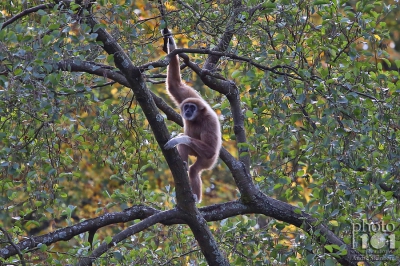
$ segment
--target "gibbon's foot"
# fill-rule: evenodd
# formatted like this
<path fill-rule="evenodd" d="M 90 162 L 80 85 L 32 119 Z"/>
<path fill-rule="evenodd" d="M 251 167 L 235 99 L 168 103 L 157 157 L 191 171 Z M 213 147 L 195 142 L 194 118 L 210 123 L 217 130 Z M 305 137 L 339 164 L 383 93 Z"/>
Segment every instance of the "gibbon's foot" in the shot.
<path fill-rule="evenodd" d="M 193 193 L 193 196 L 195 200 L 196 204 L 197 204 L 201 203 L 201 199 L 199 202 L 197 195 Z"/>
<path fill-rule="evenodd" d="M 174 148 L 177 144 L 175 140 L 174 142 L 174 139 L 169 140 L 164 146 L 164 149 L 170 149 Z"/>

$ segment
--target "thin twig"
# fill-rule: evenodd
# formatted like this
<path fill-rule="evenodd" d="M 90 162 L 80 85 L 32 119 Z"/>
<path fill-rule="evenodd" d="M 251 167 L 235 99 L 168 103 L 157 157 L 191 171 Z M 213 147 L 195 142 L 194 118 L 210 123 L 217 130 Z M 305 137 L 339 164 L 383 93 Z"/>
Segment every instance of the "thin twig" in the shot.
<path fill-rule="evenodd" d="M 202 251 L 199 249 L 195 249 L 190 251 L 189 251 L 185 253 L 181 254 L 178 256 L 173 257 L 169 260 L 166 262 L 160 265 L 168 265 L 170 264 L 172 260 L 177 259 L 184 256 L 188 255 L 195 252 Z"/>

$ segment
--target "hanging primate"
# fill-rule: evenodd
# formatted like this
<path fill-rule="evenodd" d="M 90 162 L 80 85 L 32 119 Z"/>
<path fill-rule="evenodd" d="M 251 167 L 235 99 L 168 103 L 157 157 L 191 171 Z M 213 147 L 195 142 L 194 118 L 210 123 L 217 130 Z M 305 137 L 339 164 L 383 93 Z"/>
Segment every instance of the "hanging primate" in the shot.
<path fill-rule="evenodd" d="M 200 202 L 202 197 L 202 183 L 200 175 L 203 170 L 212 168 L 216 162 L 218 158 L 221 145 L 221 133 L 220 124 L 217 115 L 208 104 L 194 89 L 187 85 L 181 80 L 180 67 L 178 55 L 171 58 L 168 68 L 166 85 L 167 90 L 172 98 L 179 107 L 184 121 L 184 133 L 177 136 L 168 141 L 163 148 L 170 149 L 178 145 L 178 151 L 187 168 L 188 162 L 188 154 L 197 157 L 196 162 L 189 167 L 189 177 L 193 193 L 197 196 L 196 201 Z M 171 33 L 166 27 L 163 31 L 164 43 L 164 50 L 166 45 L 169 53 L 177 48 Z"/>

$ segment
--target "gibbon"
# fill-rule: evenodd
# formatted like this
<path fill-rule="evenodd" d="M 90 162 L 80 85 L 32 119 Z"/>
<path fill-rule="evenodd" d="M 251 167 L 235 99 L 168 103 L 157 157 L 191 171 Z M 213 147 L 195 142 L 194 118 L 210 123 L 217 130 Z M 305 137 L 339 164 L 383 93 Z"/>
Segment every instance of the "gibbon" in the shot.
<path fill-rule="evenodd" d="M 178 151 L 187 169 L 188 163 L 188 154 L 197 157 L 196 162 L 189 167 L 189 177 L 192 190 L 196 197 L 196 201 L 200 202 L 202 198 L 202 183 L 200 175 L 203 170 L 212 168 L 218 159 L 221 146 L 221 130 L 219 120 L 217 115 L 205 100 L 192 88 L 184 83 L 181 79 L 180 67 L 178 55 L 175 55 L 170 61 L 167 71 L 167 79 L 166 84 L 167 90 L 170 96 L 180 109 L 184 122 L 184 133 L 177 136 L 169 140 L 164 147 L 166 149 L 171 149 L 178 145 Z M 164 49 L 166 45 L 169 53 L 177 48 L 171 33 L 166 27 L 162 32 L 164 39 Z"/>

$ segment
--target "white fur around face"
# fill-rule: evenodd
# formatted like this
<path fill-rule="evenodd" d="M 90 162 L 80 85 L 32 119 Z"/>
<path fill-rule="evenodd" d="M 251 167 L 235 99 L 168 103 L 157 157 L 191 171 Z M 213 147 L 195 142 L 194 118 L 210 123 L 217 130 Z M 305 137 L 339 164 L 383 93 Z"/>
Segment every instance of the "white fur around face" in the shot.
<path fill-rule="evenodd" d="M 176 145 L 181 144 L 186 144 L 186 145 L 190 143 L 190 137 L 189 137 L 185 135 L 182 135 L 175 137 L 171 139 L 165 144 L 164 148 L 167 149 L 171 149 L 175 147 Z"/>

